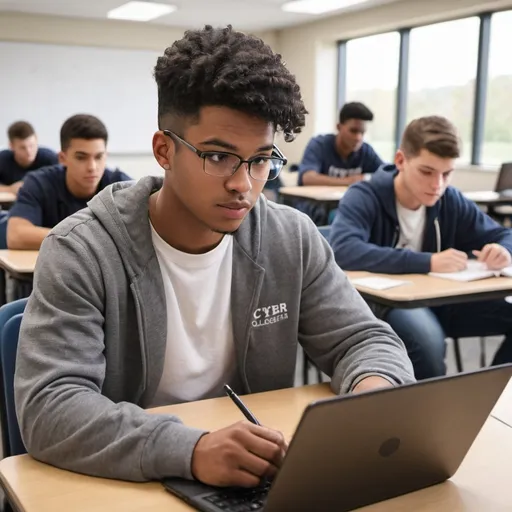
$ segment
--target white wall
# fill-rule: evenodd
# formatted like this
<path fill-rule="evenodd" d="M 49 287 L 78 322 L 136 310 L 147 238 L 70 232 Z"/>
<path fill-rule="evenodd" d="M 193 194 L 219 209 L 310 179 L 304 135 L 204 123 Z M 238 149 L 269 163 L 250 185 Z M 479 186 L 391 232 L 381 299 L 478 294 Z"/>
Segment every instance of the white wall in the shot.
<path fill-rule="evenodd" d="M 70 45 L 88 46 L 144 50 L 155 50 L 163 53 L 164 49 L 183 36 L 184 29 L 139 23 L 108 20 L 82 20 L 52 16 L 32 15 L 12 13 L 0 13 L 0 41 L 10 41 Z M 134 155 L 112 154 L 108 160 L 108 166 L 113 167 L 118 167 L 136 179 L 146 175 L 162 175 L 162 171 L 151 154 L 143 155 Z M 274 31 L 254 33 L 275 49 L 277 44 L 277 35 Z M 8 78 L 8 69 L 2 69 L 2 79 Z M 4 140 L 5 134 L 0 134 L 0 140 Z M 149 133 L 149 140 L 153 134 Z"/>
<path fill-rule="evenodd" d="M 336 87 L 337 59 L 336 44 L 338 40 L 374 34 L 406 27 L 431 23 L 472 15 L 488 10 L 512 8 L 512 0 L 400 0 L 400 1 L 365 10 L 358 11 L 283 30 L 278 33 L 277 46 L 289 68 L 296 76 L 301 88 L 306 105 L 310 113 L 305 130 L 294 142 L 282 148 L 290 162 L 300 161 L 305 146 L 310 137 L 317 133 L 334 131 L 337 116 Z M 474 189 L 495 181 L 495 172 L 476 173 L 467 171 L 456 176 L 457 185 L 462 184 L 465 189 Z"/>

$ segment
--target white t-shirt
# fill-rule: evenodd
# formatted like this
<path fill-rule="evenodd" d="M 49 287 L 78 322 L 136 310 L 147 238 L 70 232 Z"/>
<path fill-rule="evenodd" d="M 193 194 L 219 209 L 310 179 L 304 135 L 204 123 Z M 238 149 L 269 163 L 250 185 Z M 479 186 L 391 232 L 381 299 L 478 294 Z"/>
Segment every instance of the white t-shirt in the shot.
<path fill-rule="evenodd" d="M 231 310 L 231 294 L 233 237 L 226 234 L 218 246 L 205 254 L 190 254 L 179 251 L 165 242 L 151 226 L 153 243 L 161 269 L 165 292 L 167 316 L 167 341 L 163 373 L 152 406 L 156 406 L 198 400 L 222 395 L 224 384 L 231 382 L 235 372 L 235 354 Z"/>
<path fill-rule="evenodd" d="M 404 207 L 397 200 L 396 203 L 397 215 L 400 228 L 400 236 L 396 248 L 405 248 L 419 252 L 423 251 L 422 250 L 426 218 L 426 207 L 422 206 L 416 210 L 411 210 Z"/>

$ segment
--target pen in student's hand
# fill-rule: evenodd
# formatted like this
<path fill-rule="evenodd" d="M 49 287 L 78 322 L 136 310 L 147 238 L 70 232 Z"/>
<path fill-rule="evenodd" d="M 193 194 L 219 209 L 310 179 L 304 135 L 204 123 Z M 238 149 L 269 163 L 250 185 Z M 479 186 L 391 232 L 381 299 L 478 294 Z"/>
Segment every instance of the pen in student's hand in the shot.
<path fill-rule="evenodd" d="M 245 405 L 235 392 L 225 383 L 224 389 L 228 396 L 232 400 L 248 421 L 249 421 L 257 425 L 260 425 L 259 421 L 256 418 Z"/>

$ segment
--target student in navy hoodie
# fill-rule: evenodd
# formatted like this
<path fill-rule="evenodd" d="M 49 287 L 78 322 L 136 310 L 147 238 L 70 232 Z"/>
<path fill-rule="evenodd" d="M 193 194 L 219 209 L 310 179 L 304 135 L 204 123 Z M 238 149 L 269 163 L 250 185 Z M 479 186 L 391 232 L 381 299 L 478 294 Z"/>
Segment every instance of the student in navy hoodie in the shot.
<path fill-rule="evenodd" d="M 512 261 L 512 231 L 499 225 L 453 187 L 449 186 L 456 158 L 460 156 L 460 143 L 455 127 L 445 118 L 433 116 L 414 120 L 406 129 L 393 165 L 383 166 L 369 182 L 363 182 L 352 186 L 341 200 L 331 233 L 331 242 L 338 265 L 345 270 L 359 270 L 393 274 L 461 271 L 466 267 L 468 258 L 474 257 L 487 264 L 489 268 L 498 270 L 510 265 Z M 442 375 L 446 372 L 444 361 L 446 337 L 505 335 L 505 340 L 494 357 L 493 365 L 512 361 L 512 305 L 504 300 L 487 301 L 430 308 L 404 309 L 374 308 L 377 315 L 388 322 L 405 343 L 418 379 Z"/>
<path fill-rule="evenodd" d="M 69 216 L 86 207 L 89 200 L 99 192 L 112 183 L 131 180 L 129 176 L 117 169 L 113 171 L 106 168 L 108 131 L 102 121 L 92 115 L 78 114 L 65 121 L 60 131 L 61 149 L 59 155 L 60 165 L 44 167 L 27 175 L 19 191 L 17 200 L 9 212 L 7 232 L 7 244 L 9 249 L 37 250 L 52 228 Z"/>

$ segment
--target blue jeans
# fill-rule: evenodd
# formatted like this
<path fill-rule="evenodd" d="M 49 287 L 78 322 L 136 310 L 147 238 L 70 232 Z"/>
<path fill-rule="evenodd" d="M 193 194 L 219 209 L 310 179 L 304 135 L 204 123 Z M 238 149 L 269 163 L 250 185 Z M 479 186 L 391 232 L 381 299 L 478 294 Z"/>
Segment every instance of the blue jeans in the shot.
<path fill-rule="evenodd" d="M 512 305 L 504 300 L 489 301 L 445 306 L 433 308 L 401 309 L 391 309 L 384 318 L 403 341 L 406 347 L 414 368 L 415 374 L 418 380 L 446 374 L 446 368 L 444 363 L 446 347 L 445 337 L 457 338 L 505 335 L 505 339 L 495 355 L 492 364 L 494 365 L 512 362 Z"/>

